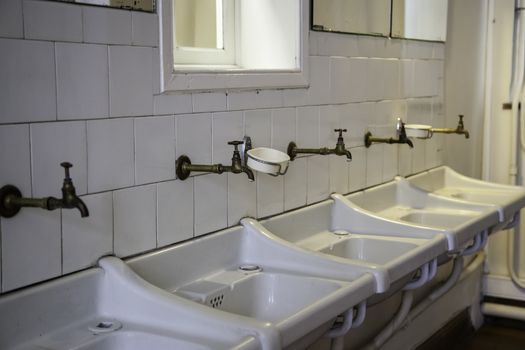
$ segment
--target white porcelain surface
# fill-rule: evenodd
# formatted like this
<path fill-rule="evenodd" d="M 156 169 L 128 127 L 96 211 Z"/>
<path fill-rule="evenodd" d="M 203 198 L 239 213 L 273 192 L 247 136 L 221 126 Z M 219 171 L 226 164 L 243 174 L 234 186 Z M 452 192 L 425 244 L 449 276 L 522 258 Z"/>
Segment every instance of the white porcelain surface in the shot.
<path fill-rule="evenodd" d="M 55 120 L 56 118 L 55 61 L 54 44 L 49 42 L 9 39 L 0 39 L 0 76 L 0 80 L 10 83 L 0 85 L 0 123 Z"/>
<path fill-rule="evenodd" d="M 109 46 L 109 59 L 110 71 L 109 78 L 110 100 L 110 116 L 114 117 L 123 116 L 144 116 L 151 115 L 153 111 L 153 49 L 146 47 L 114 46 Z"/>
<path fill-rule="evenodd" d="M 382 182 L 386 182 L 392 180 L 398 173 L 398 163 L 399 147 L 390 147 L 386 145 L 383 148 L 383 155 L 382 178 Z"/>
<path fill-rule="evenodd" d="M 133 133 L 133 119 L 120 119 L 116 120 L 105 120 L 87 121 L 88 168 L 88 191 L 91 193 L 120 188 L 133 185 L 134 183 L 134 157 L 133 150 L 134 146 Z"/>
<path fill-rule="evenodd" d="M 32 182 L 33 196 L 38 197 L 54 196 L 58 198 L 62 197 L 61 189 L 64 176 L 64 169 L 59 165 L 63 162 L 70 162 L 73 166 L 70 170 L 70 174 L 75 186 L 77 194 L 81 195 L 87 193 L 87 161 L 86 138 L 86 124 L 82 121 L 74 122 L 46 123 L 35 124 L 31 125 Z"/>
<path fill-rule="evenodd" d="M 23 37 L 23 26 L 22 3 L 20 0 L 5 0 L 0 3 L 0 36 L 5 37 L 19 38 Z"/>
<path fill-rule="evenodd" d="M 115 255 L 122 257 L 127 256 L 151 249 L 156 247 L 156 185 L 149 185 L 147 186 L 135 187 L 113 192 L 114 218 L 114 249 Z"/>
<path fill-rule="evenodd" d="M 2 167 L 0 174 L 0 182 L 2 185 L 7 184 L 11 184 L 18 187 L 23 195 L 31 195 L 30 149 L 29 134 L 29 129 L 28 125 L 6 125 L 0 127 L 0 163 L 10 165 Z"/>
<path fill-rule="evenodd" d="M 23 0 L 24 22 L 24 34 L 25 38 L 32 39 L 61 41 L 82 42 L 82 15 L 81 7 L 76 5 L 53 2 Z"/>
<path fill-rule="evenodd" d="M 366 187 L 366 170 L 367 166 L 366 149 L 365 147 L 358 147 L 350 149 L 352 156 L 353 160 L 348 167 L 348 192 L 352 192 L 362 188 Z"/>
<path fill-rule="evenodd" d="M 275 149 L 264 147 L 256 147 L 258 148 L 253 148 L 247 151 L 247 166 L 252 169 L 259 172 L 275 175 L 283 175 L 286 173 L 289 166 L 290 157 L 286 153 L 279 151 Z"/>
<path fill-rule="evenodd" d="M 324 256 L 328 259 L 333 259 L 344 262 L 350 270 L 355 266 L 368 266 L 374 270 L 378 291 L 385 291 L 393 284 L 447 251 L 447 243 L 445 238 L 437 232 L 413 229 L 405 230 L 400 225 L 390 222 L 377 222 L 372 218 L 348 205 L 348 201 L 342 195 L 332 195 L 334 199 L 265 220 L 261 224 L 264 229 L 268 230 L 267 234 L 282 240 L 292 243 L 305 250 L 324 253 L 333 257 Z"/>
<path fill-rule="evenodd" d="M 437 195 L 477 203 L 492 204 L 498 207 L 500 222 L 504 223 L 512 220 L 514 216 L 525 204 L 525 191 L 522 187 L 505 185 L 482 181 L 464 176 L 445 166 L 442 166 L 408 178 L 407 181 L 413 185 Z"/>
<path fill-rule="evenodd" d="M 137 11 L 131 12 L 132 22 L 132 44 L 139 46 L 158 46 L 158 38 L 159 34 L 158 27 L 158 15 L 153 13 L 145 13 Z"/>
<path fill-rule="evenodd" d="M 212 121 L 210 113 L 203 113 L 205 114 L 189 115 L 181 115 L 176 117 L 176 151 L 177 157 L 181 155 L 186 155 L 190 158 L 192 163 L 197 164 L 210 164 L 212 160 L 211 154 L 212 150 L 212 143 L 211 139 L 212 131 Z"/>
<path fill-rule="evenodd" d="M 7 296 L 0 297 L 0 348 L 5 349 L 72 349 L 93 350 L 140 349 L 149 348 L 162 350 L 178 348 L 191 350 L 232 349 L 254 350 L 262 348 L 262 343 L 256 338 L 257 326 L 262 327 L 255 322 L 239 327 L 240 323 L 232 319 L 229 325 L 224 323 L 224 319 L 197 309 L 184 299 L 173 296 L 153 287 L 135 275 L 121 260 L 112 257 L 103 259 L 100 264 L 104 268 L 95 268 L 53 281 Z M 272 342 L 271 336 L 267 335 L 267 344 Z M 270 349 L 269 345 L 265 345 L 264 349 Z"/>
<path fill-rule="evenodd" d="M 366 269 L 359 269 L 342 271 L 339 263 L 321 259 L 317 256 L 305 253 L 290 245 L 278 243 L 263 233 L 257 232 L 250 227 L 244 228 L 236 227 L 201 239 L 167 249 L 157 254 L 150 254 L 130 260 L 127 264 L 144 279 L 159 287 L 191 301 L 198 311 L 201 303 L 206 306 L 209 315 L 220 315 L 225 318 L 224 325 L 230 323 L 225 317 L 231 317 L 247 325 L 254 321 L 266 323 L 268 328 L 276 330 L 280 335 L 280 341 L 274 348 L 284 348 L 318 328 L 327 329 L 336 315 L 356 305 L 373 293 L 374 288 L 372 276 L 365 273 Z M 335 276 L 345 276 L 346 282 L 327 279 L 323 276 L 323 271 L 332 270 Z M 258 265 L 262 270 L 252 272 L 240 271 L 238 267 Z M 179 266 L 176 272 L 167 266 Z M 208 257 L 202 260 L 203 253 Z M 213 250 L 214 254 L 205 253 Z"/>
<path fill-rule="evenodd" d="M 99 257 L 113 253 L 113 201 L 111 192 L 103 193 L 85 196 L 81 198 L 88 208 L 90 216 L 83 219 L 77 210 L 62 210 L 62 257 L 63 273 L 69 273 L 95 265 Z"/>
<path fill-rule="evenodd" d="M 1 223 L 2 259 L 2 292 L 6 292 L 23 286 L 61 275 L 61 242 L 60 211 L 49 212 L 34 208 L 24 208 L 17 216 L 9 219 L 2 218 Z"/>
<path fill-rule="evenodd" d="M 106 46 L 100 45 L 79 44 L 73 43 L 57 43 L 55 48 L 56 52 L 57 80 L 57 111 L 58 119 L 88 119 L 109 117 L 109 93 L 108 84 L 109 78 L 108 55 L 108 50 Z"/>
<path fill-rule="evenodd" d="M 116 9 L 109 9 L 100 7 L 86 6 L 82 6 L 82 13 L 83 37 L 84 42 L 92 43 L 111 44 L 130 45 L 132 36 L 132 16 L 130 11 L 124 11 Z"/>
<path fill-rule="evenodd" d="M 194 227 L 194 202 L 193 191 L 194 189 L 193 178 L 189 178 L 183 182 L 178 180 L 165 182 L 157 184 L 157 242 L 158 246 L 163 246 L 188 239 L 193 237 Z"/>
<path fill-rule="evenodd" d="M 353 165 L 351 161 L 350 163 L 345 156 L 330 155 L 329 158 L 330 189 L 330 193 L 336 192 L 339 193 L 348 193 L 348 168 Z"/>
<path fill-rule="evenodd" d="M 175 122 L 173 117 L 169 116 L 167 117 L 153 117 L 137 118 L 134 120 L 135 138 L 135 184 L 142 184 L 167 180 L 175 179 Z"/>
<path fill-rule="evenodd" d="M 227 174 L 220 175 L 216 174 L 208 174 L 206 175 L 198 176 L 194 178 L 195 184 L 194 188 L 195 212 L 194 232 L 196 236 L 223 228 L 227 226 Z"/>
<path fill-rule="evenodd" d="M 383 151 L 385 147 L 396 147 L 395 145 L 379 144 L 375 144 L 370 147 L 366 149 L 366 186 L 370 187 L 381 183 L 383 178 Z"/>
<path fill-rule="evenodd" d="M 405 223 L 406 226 L 423 227 L 441 232 L 447 239 L 449 250 L 459 250 L 481 232 L 489 230 L 498 223 L 498 214 L 496 206 L 479 204 L 436 196 L 413 186 L 401 178 L 397 178 L 394 181 L 363 191 L 346 196 L 356 210 L 360 210 L 367 214 L 380 220 L 393 221 L 399 223 Z"/>

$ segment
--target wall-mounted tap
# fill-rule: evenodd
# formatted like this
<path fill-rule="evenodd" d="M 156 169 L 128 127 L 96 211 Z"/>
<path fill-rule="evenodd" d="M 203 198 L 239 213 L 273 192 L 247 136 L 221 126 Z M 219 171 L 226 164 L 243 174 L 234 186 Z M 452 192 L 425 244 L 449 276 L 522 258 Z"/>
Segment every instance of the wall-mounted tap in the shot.
<path fill-rule="evenodd" d="M 391 138 L 393 137 L 387 138 L 378 138 L 372 137 L 371 131 L 365 134 L 364 142 L 366 147 L 370 147 L 373 143 L 404 144 L 408 144 L 409 147 L 412 148 L 414 147 L 412 141 L 407 137 L 405 127 L 403 122 L 398 117 L 396 125 L 396 129 L 397 139 Z"/>
<path fill-rule="evenodd" d="M 250 138 L 246 137 L 244 141 L 232 141 L 228 142 L 229 145 L 233 145 L 234 147 L 231 166 L 227 166 L 220 164 L 206 165 L 196 164 L 192 164 L 189 158 L 185 155 L 181 155 L 176 162 L 176 175 L 181 180 L 188 178 L 191 172 L 209 172 L 218 174 L 222 174 L 224 172 L 229 172 L 237 174 L 240 173 L 245 173 L 248 177 L 250 181 L 254 181 L 254 175 L 252 171 L 243 160 L 246 157 L 241 157 L 240 151 L 238 149 L 239 145 L 244 145 L 243 155 L 251 146 Z"/>
<path fill-rule="evenodd" d="M 469 132 L 464 127 L 463 119 L 464 115 L 459 115 L 459 119 L 457 127 L 455 129 L 449 128 L 432 128 L 430 129 L 432 133 L 456 134 L 465 135 L 465 138 L 469 139 Z"/>
<path fill-rule="evenodd" d="M 89 210 L 85 204 L 76 194 L 76 190 L 70 177 L 69 170 L 73 165 L 67 161 L 60 164 L 65 169 L 65 177 L 63 181 L 62 194 L 62 198 L 60 199 L 54 197 L 34 198 L 24 198 L 18 188 L 12 185 L 3 186 L 0 190 L 0 216 L 9 218 L 12 217 L 18 213 L 22 207 L 33 207 L 42 208 L 48 210 L 54 210 L 59 208 L 70 209 L 75 208 L 80 211 L 81 217 L 85 217 L 89 216 Z"/>
<path fill-rule="evenodd" d="M 352 161 L 352 156 L 350 151 L 345 148 L 344 140 L 342 136 L 343 132 L 347 132 L 347 129 L 336 129 L 333 131 L 339 133 L 337 141 L 335 148 L 331 149 L 325 147 L 317 149 L 303 148 L 297 148 L 297 145 L 293 141 L 288 144 L 287 153 L 292 161 L 293 161 L 298 154 L 316 154 L 325 155 L 334 154 L 340 156 L 346 156 L 347 161 Z"/>

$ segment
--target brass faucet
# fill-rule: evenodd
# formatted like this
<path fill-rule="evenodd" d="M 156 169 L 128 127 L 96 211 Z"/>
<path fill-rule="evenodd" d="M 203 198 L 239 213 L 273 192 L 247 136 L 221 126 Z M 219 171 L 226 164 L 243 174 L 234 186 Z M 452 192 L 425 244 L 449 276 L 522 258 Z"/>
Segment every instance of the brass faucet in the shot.
<path fill-rule="evenodd" d="M 12 217 L 18 213 L 22 207 L 36 207 L 52 211 L 59 208 L 64 208 L 68 209 L 75 208 L 80 211 L 81 217 L 85 217 L 89 216 L 89 210 L 85 204 L 76 194 L 76 190 L 70 177 L 69 170 L 72 166 L 72 164 L 68 162 L 62 162 L 60 165 L 65 169 L 65 177 L 63 181 L 62 194 L 62 198 L 60 199 L 54 197 L 34 198 L 24 198 L 18 188 L 12 185 L 3 186 L 0 190 L 0 216 L 9 218 Z"/>
<path fill-rule="evenodd" d="M 188 178 L 191 172 L 209 172 L 218 174 L 222 174 L 224 172 L 229 172 L 237 174 L 241 173 L 245 173 L 248 177 L 250 181 L 254 181 L 254 175 L 252 171 L 242 160 L 238 146 L 243 144 L 248 141 L 231 141 L 227 143 L 234 146 L 231 166 L 227 166 L 220 164 L 206 165 L 196 164 L 192 164 L 189 158 L 185 155 L 181 155 L 176 162 L 176 175 L 181 180 Z"/>
<path fill-rule="evenodd" d="M 366 132 L 364 141 L 366 148 L 371 147 L 372 143 L 404 144 L 408 144 L 409 147 L 412 148 L 414 147 L 412 141 L 407 137 L 405 127 L 405 123 L 402 122 L 400 118 L 397 118 L 396 131 L 398 136 L 397 140 L 391 137 L 389 138 L 378 138 L 372 137 L 371 132 Z"/>
<path fill-rule="evenodd" d="M 432 128 L 430 129 L 432 133 L 436 133 L 455 134 L 461 134 L 465 135 L 465 138 L 469 139 L 469 132 L 464 127 L 463 119 L 464 115 L 459 115 L 459 119 L 457 127 L 455 129 L 447 128 Z"/>
<path fill-rule="evenodd" d="M 352 157 L 350 151 L 345 148 L 344 140 L 342 134 L 343 132 L 347 132 L 347 129 L 335 129 L 334 132 L 338 132 L 339 134 L 335 148 L 331 149 L 325 147 L 317 149 L 303 148 L 297 148 L 296 142 L 290 142 L 287 149 L 287 153 L 291 161 L 292 161 L 296 158 L 297 154 L 316 154 L 325 155 L 334 154 L 340 156 L 346 156 L 347 161 L 351 161 Z"/>

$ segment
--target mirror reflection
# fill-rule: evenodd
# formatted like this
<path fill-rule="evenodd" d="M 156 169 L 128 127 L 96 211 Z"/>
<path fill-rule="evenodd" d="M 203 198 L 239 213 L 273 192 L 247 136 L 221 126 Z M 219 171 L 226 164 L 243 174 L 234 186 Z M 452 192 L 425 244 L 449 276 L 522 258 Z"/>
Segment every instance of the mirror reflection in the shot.
<path fill-rule="evenodd" d="M 445 41 L 446 37 L 446 29 L 448 1 L 444 0 L 393 0 L 392 9 L 392 37 L 414 39 L 437 41 Z"/>
<path fill-rule="evenodd" d="M 388 36 L 390 32 L 390 14 L 391 0 L 313 0 L 313 24 L 312 29 L 316 30 L 375 35 L 384 36 Z"/>

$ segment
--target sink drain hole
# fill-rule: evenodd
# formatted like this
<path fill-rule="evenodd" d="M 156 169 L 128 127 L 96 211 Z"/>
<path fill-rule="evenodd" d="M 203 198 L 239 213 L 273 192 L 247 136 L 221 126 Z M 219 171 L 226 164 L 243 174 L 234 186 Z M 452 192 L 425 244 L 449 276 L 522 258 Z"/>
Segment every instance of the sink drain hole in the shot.
<path fill-rule="evenodd" d="M 99 320 L 87 326 L 89 327 L 87 328 L 92 332 L 96 334 L 113 332 L 118 330 L 122 328 L 122 324 L 118 321 L 114 320 Z"/>
<path fill-rule="evenodd" d="M 262 268 L 259 266 L 258 265 L 246 264 L 247 265 L 243 265 L 239 266 L 239 270 L 245 272 L 258 272 L 262 271 Z"/>

